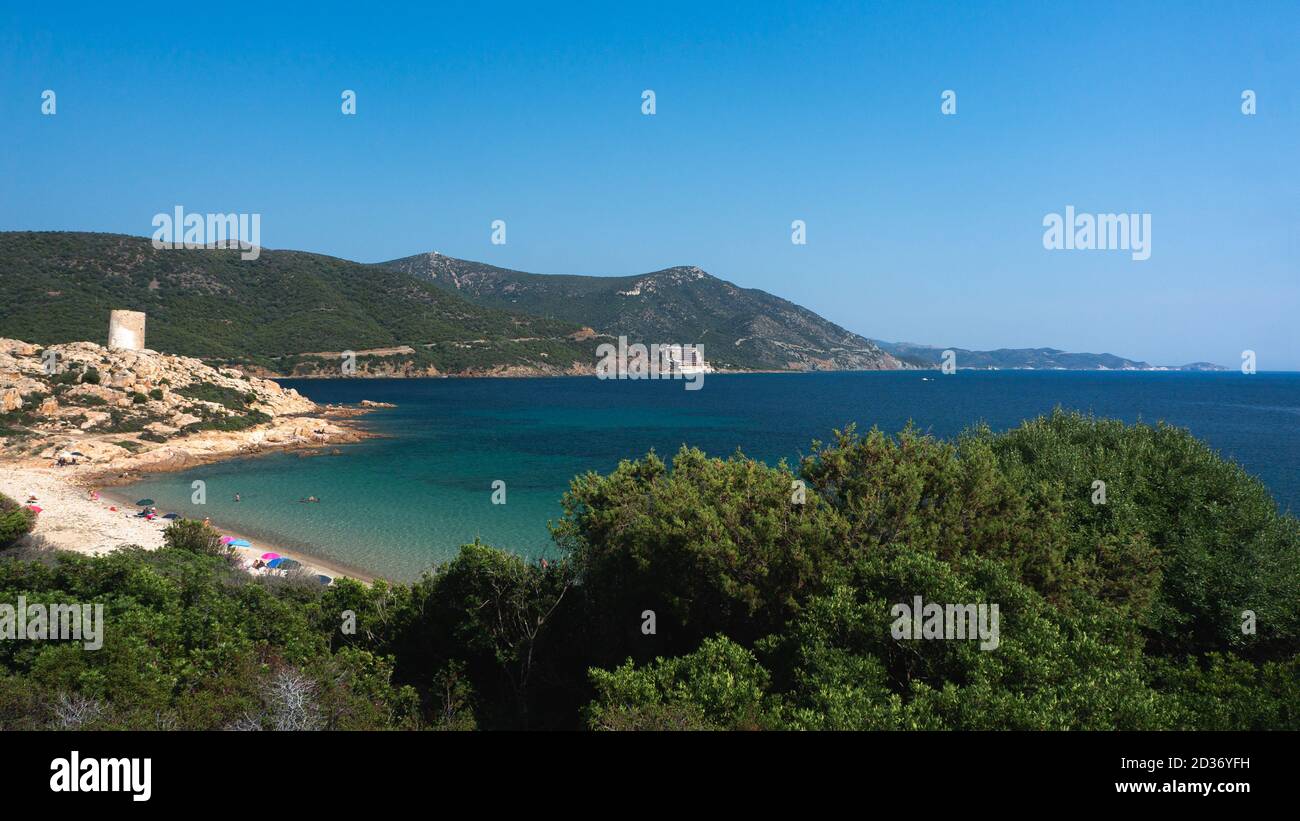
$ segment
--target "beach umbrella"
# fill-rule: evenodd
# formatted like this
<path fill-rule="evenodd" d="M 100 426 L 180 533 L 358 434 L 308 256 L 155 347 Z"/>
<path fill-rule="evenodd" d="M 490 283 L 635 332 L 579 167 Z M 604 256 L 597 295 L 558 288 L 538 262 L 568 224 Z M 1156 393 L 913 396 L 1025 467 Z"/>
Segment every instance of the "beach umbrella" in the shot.
<path fill-rule="evenodd" d="M 315 577 L 323 586 L 327 586 L 332 583 L 333 579 L 327 575 L 319 574 Z"/>
<path fill-rule="evenodd" d="M 167 519 L 177 519 L 179 518 L 178 514 L 174 513 L 169 513 L 162 516 L 162 518 Z"/>
<path fill-rule="evenodd" d="M 278 560 L 275 560 L 279 562 L 279 569 L 286 570 L 290 570 L 302 567 L 301 563 L 295 560 L 287 558 L 282 558 Z"/>
<path fill-rule="evenodd" d="M 249 541 L 242 539 L 234 539 L 227 544 L 234 546 L 239 547 L 251 547 L 251 543 Z"/>
<path fill-rule="evenodd" d="M 150 498 L 137 500 L 136 505 L 141 506 L 151 506 L 155 504 L 154 500 Z"/>
<path fill-rule="evenodd" d="M 43 508 L 39 506 L 35 505 L 28 505 L 27 508 L 33 512 L 38 513 L 42 512 Z"/>
<path fill-rule="evenodd" d="M 280 554 L 273 552 L 268 552 L 261 555 L 261 559 L 266 560 L 280 559 Z"/>
<path fill-rule="evenodd" d="M 282 558 L 276 558 L 267 562 L 267 566 L 271 568 L 280 568 L 281 566 L 286 560 Z"/>
<path fill-rule="evenodd" d="M 234 537 L 228 536 L 222 536 L 220 540 L 222 544 L 229 544 L 234 541 Z"/>

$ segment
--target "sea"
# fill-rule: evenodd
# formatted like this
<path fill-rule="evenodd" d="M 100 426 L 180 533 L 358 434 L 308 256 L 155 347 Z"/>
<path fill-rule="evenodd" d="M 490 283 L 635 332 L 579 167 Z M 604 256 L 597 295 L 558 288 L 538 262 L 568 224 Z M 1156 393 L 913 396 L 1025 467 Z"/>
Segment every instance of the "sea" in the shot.
<path fill-rule="evenodd" d="M 318 403 L 353 403 L 368 399 L 397 405 L 358 418 L 377 438 L 322 451 L 283 452 L 207 465 L 186 472 L 152 475 L 124 490 L 129 495 L 152 498 L 160 509 L 212 521 L 256 539 L 397 581 L 412 581 L 474 539 L 536 559 L 558 554 L 547 526 L 561 515 L 560 499 L 574 477 L 588 471 L 607 472 L 652 450 L 667 459 L 685 444 L 719 457 L 739 453 L 774 464 L 785 458 L 793 467 L 815 439 L 832 440 L 832 431 L 850 424 L 897 433 L 909 423 L 945 439 L 981 422 L 1001 431 L 1059 407 L 1132 422 L 1165 421 L 1185 428 L 1265 482 L 1282 510 L 1300 510 L 1300 373 L 1029 371 L 894 371 L 706 375 L 697 391 L 680 380 L 599 380 L 594 377 L 281 380 Z M 205 504 L 192 503 L 197 480 L 204 482 Z"/>

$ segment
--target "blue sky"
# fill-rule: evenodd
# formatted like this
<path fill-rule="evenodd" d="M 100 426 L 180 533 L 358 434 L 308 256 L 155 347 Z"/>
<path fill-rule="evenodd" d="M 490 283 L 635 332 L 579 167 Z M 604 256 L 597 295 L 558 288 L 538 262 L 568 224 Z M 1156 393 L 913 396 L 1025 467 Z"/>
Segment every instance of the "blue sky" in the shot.
<path fill-rule="evenodd" d="M 263 244 L 374 262 L 428 250 L 541 273 L 632 274 L 683 263 L 794 300 L 867 337 L 977 348 L 1047 346 L 1124 355 L 1167 365 L 1204 359 L 1235 367 L 1244 348 L 1258 351 L 1260 369 L 1300 369 L 1300 3 L 1282 3 L 967 3 L 533 4 L 500 1 L 488 4 L 307 4 L 288 12 L 265 4 L 6 4 L 0 15 L 0 229 L 114 231 L 148 236 L 153 215 L 180 204 L 189 210 L 261 213 Z M 1119 251 L 1045 251 L 1042 218 L 1069 205 L 1088 213 L 1151 213 L 1152 257 L 1142 263 Z M 57 115 L 40 115 L 42 90 L 57 91 Z M 340 113 L 342 89 L 357 92 L 357 116 Z M 490 244 L 493 219 L 507 221 L 507 245 Z M 789 242 L 793 219 L 807 221 L 807 245 Z M 1241 114 L 1242 89 L 1257 92 L 1257 115 Z M 944 89 L 957 91 L 957 115 L 939 112 Z M 657 114 L 641 115 L 642 89 L 656 91 Z"/>

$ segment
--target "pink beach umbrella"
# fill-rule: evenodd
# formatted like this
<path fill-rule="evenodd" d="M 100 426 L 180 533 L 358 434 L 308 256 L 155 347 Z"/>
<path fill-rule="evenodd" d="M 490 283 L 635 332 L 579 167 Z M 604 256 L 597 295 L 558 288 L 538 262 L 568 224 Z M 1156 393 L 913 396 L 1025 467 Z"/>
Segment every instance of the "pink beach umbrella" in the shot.
<path fill-rule="evenodd" d="M 228 544 L 233 541 L 234 541 L 234 537 L 228 536 L 223 536 L 220 540 L 222 544 Z"/>
<path fill-rule="evenodd" d="M 271 560 L 275 559 L 280 558 L 279 553 L 268 552 L 261 555 L 262 560 Z"/>

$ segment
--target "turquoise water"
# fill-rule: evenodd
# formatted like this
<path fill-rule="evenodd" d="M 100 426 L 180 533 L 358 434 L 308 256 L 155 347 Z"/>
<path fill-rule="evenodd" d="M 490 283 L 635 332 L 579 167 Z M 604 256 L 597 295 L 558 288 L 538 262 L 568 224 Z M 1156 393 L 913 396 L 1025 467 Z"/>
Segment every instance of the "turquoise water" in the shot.
<path fill-rule="evenodd" d="M 1264 480 L 1284 508 L 1300 509 L 1300 373 L 1006 372 L 962 372 L 949 376 L 911 372 L 708 375 L 701 390 L 686 391 L 681 381 L 601 381 L 594 378 L 370 380 L 284 380 L 317 402 L 387 401 L 399 405 L 361 418 L 366 426 L 386 437 L 341 447 L 342 455 L 274 454 L 150 477 L 126 490 L 135 497 L 154 497 L 160 508 L 215 521 L 242 532 L 394 579 L 408 580 L 474 538 L 534 557 L 555 554 L 545 525 L 560 514 L 559 500 L 572 477 L 587 470 L 606 471 L 651 449 L 670 456 L 684 442 L 719 456 L 739 450 L 770 462 L 808 452 L 810 442 L 851 421 L 895 432 L 911 421 L 944 438 L 982 420 L 1001 430 L 1058 406 L 1134 421 L 1164 420 L 1184 426 Z M 190 505 L 192 480 L 206 481 L 207 505 Z M 492 504 L 492 484 L 506 482 L 506 505 Z M 311 494 L 322 500 L 316 505 L 296 501 Z"/>

